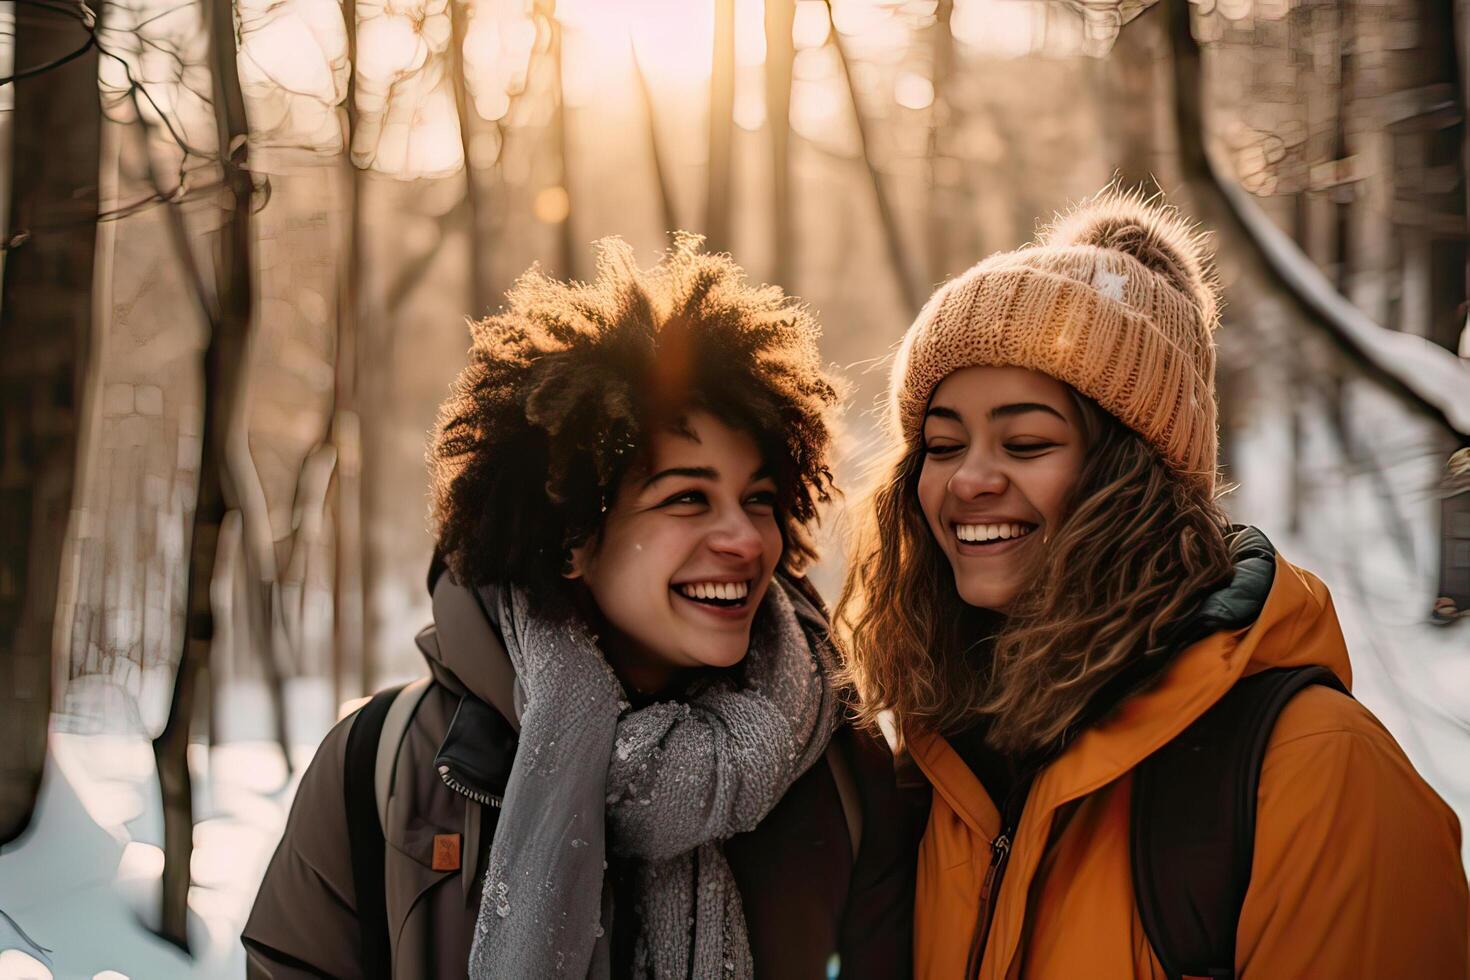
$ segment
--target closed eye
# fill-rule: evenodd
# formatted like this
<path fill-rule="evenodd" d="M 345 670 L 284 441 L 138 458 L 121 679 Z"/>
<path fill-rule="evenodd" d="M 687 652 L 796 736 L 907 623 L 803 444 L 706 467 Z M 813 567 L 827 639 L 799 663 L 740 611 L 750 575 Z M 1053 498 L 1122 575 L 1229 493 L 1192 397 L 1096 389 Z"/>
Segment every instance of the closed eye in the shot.
<path fill-rule="evenodd" d="M 924 451 L 927 456 L 944 457 L 952 454 L 963 449 L 963 445 L 958 443 L 930 443 L 925 445 Z"/>
<path fill-rule="evenodd" d="M 1058 447 L 1058 443 L 1044 442 L 1012 443 L 1008 443 L 1004 445 L 1008 452 L 1019 455 L 1033 455 L 1039 452 Z"/>

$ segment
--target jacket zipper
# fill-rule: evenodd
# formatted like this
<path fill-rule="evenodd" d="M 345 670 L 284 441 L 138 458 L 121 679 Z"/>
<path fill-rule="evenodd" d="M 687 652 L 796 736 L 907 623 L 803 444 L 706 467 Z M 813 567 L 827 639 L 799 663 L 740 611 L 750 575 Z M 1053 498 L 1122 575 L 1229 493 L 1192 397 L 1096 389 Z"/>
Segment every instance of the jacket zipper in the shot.
<path fill-rule="evenodd" d="M 495 808 L 501 808 L 503 801 L 503 797 L 477 790 L 462 783 L 453 776 L 449 766 L 441 765 L 438 769 L 439 775 L 442 781 L 447 787 L 479 804 L 491 806 Z"/>
<path fill-rule="evenodd" d="M 978 977 L 995 912 L 996 900 L 1008 863 L 1022 808 L 1029 791 L 1029 780 L 1013 789 L 1006 801 L 1003 812 L 1003 825 L 1001 831 L 992 841 L 990 863 L 980 891 L 979 908 L 968 957 L 965 976 L 971 980 Z"/>
<path fill-rule="evenodd" d="M 1002 831 L 992 842 L 990 863 L 981 889 L 979 909 L 967 961 L 966 978 L 978 978 L 979 969 L 993 918 L 996 893 L 1009 858 L 1011 839 L 1009 831 Z"/>

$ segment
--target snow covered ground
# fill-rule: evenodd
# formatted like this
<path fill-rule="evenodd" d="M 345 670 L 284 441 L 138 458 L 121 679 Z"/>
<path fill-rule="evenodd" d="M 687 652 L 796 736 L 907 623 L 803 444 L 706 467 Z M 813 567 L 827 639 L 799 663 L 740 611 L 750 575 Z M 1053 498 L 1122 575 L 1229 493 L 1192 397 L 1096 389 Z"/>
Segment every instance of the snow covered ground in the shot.
<path fill-rule="evenodd" d="M 53 976 L 58 980 L 220 980 L 244 976 L 244 959 L 239 937 L 261 876 L 282 830 L 296 784 L 332 717 L 324 683 L 299 681 L 287 695 L 293 707 L 295 776 L 289 779 L 279 747 L 264 737 L 270 714 L 263 689 L 243 684 L 230 692 L 221 725 L 244 737 L 210 748 L 200 743 L 191 747 L 189 760 L 195 788 L 196 830 L 189 904 L 192 957 L 154 936 L 162 865 L 162 814 L 150 744 L 138 734 L 54 732 L 37 816 L 26 836 L 0 853 L 0 906 L 38 946 L 49 948 L 50 973 L 37 970 L 14 954 L 0 961 L 0 980 Z"/>

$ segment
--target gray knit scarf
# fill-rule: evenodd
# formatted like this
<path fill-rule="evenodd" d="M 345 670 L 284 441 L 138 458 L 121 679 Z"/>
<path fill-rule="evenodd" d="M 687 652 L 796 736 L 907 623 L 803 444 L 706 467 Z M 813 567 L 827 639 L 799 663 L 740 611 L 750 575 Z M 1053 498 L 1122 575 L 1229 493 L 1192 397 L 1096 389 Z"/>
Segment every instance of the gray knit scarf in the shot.
<path fill-rule="evenodd" d="M 581 621 L 537 614 L 524 590 L 507 589 L 486 599 L 498 603 L 502 636 L 516 671 L 521 715 L 520 741 L 494 836 L 468 966 L 471 980 L 610 977 L 611 890 L 605 879 L 607 849 L 633 865 L 634 907 L 615 910 L 637 920 L 634 975 L 655 980 L 753 977 L 753 967 L 740 894 L 720 844 L 730 836 L 753 829 L 824 751 L 839 720 L 839 699 L 829 680 L 836 659 L 824 634 L 804 632 L 796 607 L 811 608 L 804 596 L 778 578 L 774 580 L 753 623 L 751 648 L 741 666 L 692 693 L 687 699 L 630 710 L 618 680 Z"/>

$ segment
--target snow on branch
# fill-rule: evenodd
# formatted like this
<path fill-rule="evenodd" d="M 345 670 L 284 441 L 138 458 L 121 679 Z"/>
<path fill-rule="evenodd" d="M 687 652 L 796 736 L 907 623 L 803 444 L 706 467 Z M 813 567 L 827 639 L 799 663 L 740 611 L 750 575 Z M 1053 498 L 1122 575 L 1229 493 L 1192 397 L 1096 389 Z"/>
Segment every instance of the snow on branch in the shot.
<path fill-rule="evenodd" d="M 1219 168 L 1211 159 L 1211 169 L 1221 193 L 1262 252 L 1264 259 L 1309 311 L 1372 362 L 1442 413 L 1446 421 L 1462 436 L 1470 436 L 1470 363 L 1423 337 L 1382 327 L 1338 292 L 1319 269 L 1267 215 L 1243 188 L 1220 177 Z"/>

